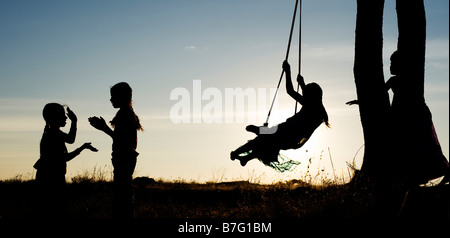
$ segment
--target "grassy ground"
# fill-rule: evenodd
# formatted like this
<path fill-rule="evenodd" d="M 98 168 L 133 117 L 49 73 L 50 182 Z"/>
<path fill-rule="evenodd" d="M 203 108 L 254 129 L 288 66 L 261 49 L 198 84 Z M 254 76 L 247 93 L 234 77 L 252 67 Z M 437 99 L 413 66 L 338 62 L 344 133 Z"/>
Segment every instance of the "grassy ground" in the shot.
<path fill-rule="evenodd" d="M 318 218 L 362 218 L 380 214 L 380 204 L 370 189 L 356 189 L 351 183 L 343 185 L 312 186 L 299 180 L 295 180 L 271 185 L 263 185 L 243 181 L 219 183 L 200 183 L 156 181 L 148 178 L 138 178 L 134 180 L 135 208 L 136 218 L 260 218 L 264 219 L 289 218 L 301 219 Z M 68 217 L 77 219 L 102 218 L 111 218 L 112 200 L 111 201 L 112 183 L 104 180 L 98 180 L 86 177 L 79 177 L 67 184 Z M 400 202 L 403 207 L 400 217 L 429 217 L 449 219 L 449 185 L 440 187 L 420 188 L 410 191 L 406 199 Z M 0 217 L 5 219 L 12 218 L 33 218 L 34 199 L 37 192 L 33 181 L 24 181 L 17 178 L 0 182 Z"/>

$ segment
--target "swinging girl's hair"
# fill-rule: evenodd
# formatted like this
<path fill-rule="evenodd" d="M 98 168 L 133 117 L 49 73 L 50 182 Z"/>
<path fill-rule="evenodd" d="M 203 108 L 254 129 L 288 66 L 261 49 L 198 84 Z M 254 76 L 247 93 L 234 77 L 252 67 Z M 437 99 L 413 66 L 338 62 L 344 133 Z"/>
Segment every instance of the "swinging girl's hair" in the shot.
<path fill-rule="evenodd" d="M 139 132 L 144 130 L 141 124 L 140 123 L 139 117 L 135 114 L 132 105 L 132 89 L 127 82 L 120 82 L 111 87 L 110 92 L 111 90 L 111 94 L 113 94 L 117 96 L 121 101 L 123 105 L 127 104 L 133 113 L 135 118 L 135 124 L 136 128 Z M 111 125 L 114 127 L 116 118 L 115 118 L 111 121 Z"/>
<path fill-rule="evenodd" d="M 328 115 L 322 103 L 323 91 L 320 86 L 316 83 L 309 83 L 308 85 L 307 83 L 304 93 L 304 95 L 306 95 L 310 98 L 317 102 L 320 102 L 321 106 L 322 104 L 323 112 L 323 121 L 325 125 L 329 128 L 330 128 L 329 120 Z"/>
<path fill-rule="evenodd" d="M 324 123 L 329 129 L 331 127 L 329 123 L 329 120 L 328 115 L 326 111 L 324 111 L 324 116 L 323 121 L 324 119 Z"/>

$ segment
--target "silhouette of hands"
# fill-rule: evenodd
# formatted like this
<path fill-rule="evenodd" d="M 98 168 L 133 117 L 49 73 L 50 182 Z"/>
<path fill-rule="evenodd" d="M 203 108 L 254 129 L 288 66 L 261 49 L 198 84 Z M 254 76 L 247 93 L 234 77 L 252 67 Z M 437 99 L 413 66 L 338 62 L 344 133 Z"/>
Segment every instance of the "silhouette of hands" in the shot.
<path fill-rule="evenodd" d="M 102 117 L 91 117 L 87 119 L 93 127 L 99 130 L 104 131 L 108 126 L 105 121 Z"/>
<path fill-rule="evenodd" d="M 69 119 L 73 122 L 77 122 L 77 117 L 72 110 L 68 107 L 67 108 L 67 115 Z"/>
<path fill-rule="evenodd" d="M 88 149 L 94 152 L 97 152 L 98 150 L 98 149 L 92 146 L 90 142 L 86 143 L 85 142 L 82 146 L 83 149 Z"/>
<path fill-rule="evenodd" d="M 286 59 L 283 63 L 282 67 L 285 72 L 290 72 L 290 65 L 287 61 Z"/>
<path fill-rule="evenodd" d="M 345 104 L 350 106 L 352 105 L 356 105 L 359 104 L 358 100 L 353 100 L 348 102 Z"/>

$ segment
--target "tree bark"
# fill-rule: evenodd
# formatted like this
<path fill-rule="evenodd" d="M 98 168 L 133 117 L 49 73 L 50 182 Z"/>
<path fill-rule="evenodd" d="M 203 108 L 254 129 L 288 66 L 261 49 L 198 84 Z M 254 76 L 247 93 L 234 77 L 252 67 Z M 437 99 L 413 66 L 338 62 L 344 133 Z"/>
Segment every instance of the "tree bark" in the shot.
<path fill-rule="evenodd" d="M 398 51 L 402 53 L 403 67 L 401 67 L 401 74 L 408 79 L 408 83 L 402 85 L 409 94 L 408 95 L 413 103 L 420 103 L 424 102 L 424 86 L 425 64 L 426 36 L 426 17 L 424 4 L 423 0 L 397 0 L 396 3 L 399 35 L 398 40 Z"/>
<path fill-rule="evenodd" d="M 430 140 L 431 131 L 431 118 L 427 119 L 426 114 L 430 112 L 425 103 L 424 92 L 425 59 L 426 43 L 426 17 L 424 4 L 423 0 L 397 0 L 396 3 L 399 35 L 398 40 L 398 51 L 401 56 L 398 75 L 401 82 L 398 86 L 398 95 L 394 99 L 399 102 L 393 109 L 394 113 L 394 120 L 396 127 L 399 144 L 403 149 L 403 153 L 400 158 L 402 166 L 401 170 L 406 177 L 409 183 L 414 184 L 426 182 L 428 174 L 437 168 L 430 165 L 434 158 L 428 145 Z"/>
<path fill-rule="evenodd" d="M 386 173 L 392 159 L 391 126 L 391 117 L 389 96 L 386 90 L 383 71 L 383 20 L 384 0 L 357 0 L 357 19 L 355 37 L 355 52 L 354 71 L 355 83 L 357 91 L 361 121 L 363 129 L 365 145 L 364 158 L 361 170 L 362 176 L 377 179 L 386 179 L 390 177 L 391 172 Z"/>

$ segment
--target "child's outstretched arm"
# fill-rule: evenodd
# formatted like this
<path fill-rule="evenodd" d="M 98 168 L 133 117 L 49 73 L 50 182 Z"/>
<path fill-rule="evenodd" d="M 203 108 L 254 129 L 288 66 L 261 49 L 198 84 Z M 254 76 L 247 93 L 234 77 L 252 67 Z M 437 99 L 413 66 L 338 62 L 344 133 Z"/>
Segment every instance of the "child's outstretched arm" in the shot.
<path fill-rule="evenodd" d="M 105 120 L 101 117 L 90 117 L 88 120 L 93 127 L 99 130 L 104 132 L 112 138 L 113 136 L 113 130 L 106 124 Z"/>
<path fill-rule="evenodd" d="M 348 106 L 354 105 L 358 105 L 359 103 L 359 101 L 357 100 L 354 100 L 346 102 L 346 105 L 350 105 Z"/>
<path fill-rule="evenodd" d="M 80 154 L 84 149 L 88 149 L 94 152 L 95 152 L 99 151 L 94 147 L 92 146 L 90 142 L 89 143 L 85 143 L 80 147 L 75 150 L 74 151 L 67 154 L 66 162 L 70 161 L 71 160 Z"/>
<path fill-rule="evenodd" d="M 293 83 L 292 85 L 291 71 L 289 63 L 286 61 L 284 61 L 283 64 L 283 69 L 285 73 L 286 77 L 286 90 L 289 95 L 294 99 L 301 104 L 303 104 L 303 96 L 294 90 Z"/>

